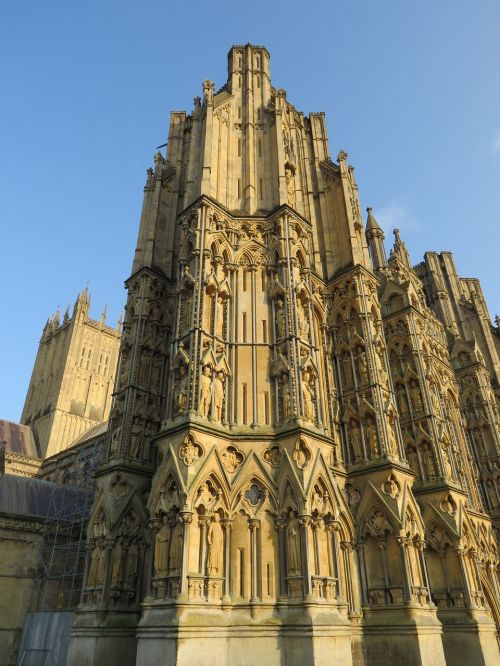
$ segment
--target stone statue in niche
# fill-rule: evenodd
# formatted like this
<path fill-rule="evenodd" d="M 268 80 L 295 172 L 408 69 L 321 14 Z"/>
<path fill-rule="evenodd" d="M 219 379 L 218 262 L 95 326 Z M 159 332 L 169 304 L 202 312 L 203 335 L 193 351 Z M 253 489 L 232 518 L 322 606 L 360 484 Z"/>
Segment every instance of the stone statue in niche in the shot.
<path fill-rule="evenodd" d="M 125 568 L 125 584 L 128 586 L 133 587 L 135 583 L 136 579 L 138 562 L 138 550 L 136 542 L 132 541 L 129 546 L 127 550 Z"/>
<path fill-rule="evenodd" d="M 443 445 L 442 449 L 444 466 L 445 477 L 449 479 L 453 479 L 453 472 L 451 462 L 451 457 L 450 452 L 451 448 L 450 445 Z"/>
<path fill-rule="evenodd" d="M 297 297 L 297 318 L 300 338 L 307 340 L 309 331 L 309 324 L 306 316 L 304 304 L 303 304 L 301 299 Z"/>
<path fill-rule="evenodd" d="M 286 318 L 284 306 L 284 303 L 282 299 L 277 299 L 276 304 L 276 318 L 277 334 L 278 338 L 283 338 L 286 334 Z"/>
<path fill-rule="evenodd" d="M 209 575 L 221 575 L 222 571 L 223 553 L 223 533 L 220 521 L 220 517 L 218 513 L 215 513 L 208 529 L 208 548 L 207 569 Z"/>
<path fill-rule="evenodd" d="M 156 576 L 166 576 L 168 572 L 168 557 L 170 542 L 171 531 L 168 522 L 168 517 L 164 514 L 161 529 L 156 533 L 154 555 L 154 568 Z"/>
<path fill-rule="evenodd" d="M 408 446 L 406 452 L 410 467 L 418 476 L 420 476 L 420 472 L 418 460 L 418 455 L 415 448 L 412 446 Z"/>
<path fill-rule="evenodd" d="M 315 409 L 313 399 L 313 392 L 311 384 L 311 375 L 308 369 L 304 369 L 302 373 L 302 394 L 303 398 L 304 418 L 308 421 L 312 422 L 315 418 Z"/>
<path fill-rule="evenodd" d="M 293 207 L 295 206 L 296 193 L 295 192 L 295 178 L 293 170 L 289 165 L 285 169 L 286 184 L 287 192 L 287 204 Z"/>
<path fill-rule="evenodd" d="M 130 444 L 130 454 L 132 458 L 137 458 L 138 456 L 140 446 L 142 430 L 142 420 L 138 417 L 134 417 L 131 427 Z"/>
<path fill-rule="evenodd" d="M 289 375 L 285 373 L 282 376 L 282 389 L 283 411 L 283 422 L 289 421 L 291 414 L 291 399 L 290 388 Z"/>
<path fill-rule="evenodd" d="M 377 429 L 373 419 L 369 418 L 367 419 L 366 434 L 366 438 L 370 449 L 371 457 L 376 457 L 380 455 L 380 451 L 379 447 Z"/>
<path fill-rule="evenodd" d="M 368 370 L 366 357 L 366 353 L 363 348 L 358 348 L 357 359 L 358 373 L 360 384 L 364 384 L 368 382 Z"/>
<path fill-rule="evenodd" d="M 180 332 L 181 334 L 185 332 L 189 329 L 191 325 L 192 307 L 192 292 L 190 291 L 186 293 L 184 298 L 182 302 L 182 314 L 180 320 Z"/>
<path fill-rule="evenodd" d="M 99 557 L 97 565 L 96 575 L 95 582 L 95 586 L 98 587 L 103 585 L 106 572 L 107 556 L 107 549 L 103 544 L 100 548 Z"/>
<path fill-rule="evenodd" d="M 113 548 L 113 553 L 111 577 L 111 585 L 117 585 L 121 582 L 122 578 L 123 552 L 123 548 L 122 539 L 118 538 Z"/>
<path fill-rule="evenodd" d="M 187 365 L 181 364 L 178 371 L 178 379 L 177 390 L 174 397 L 174 407 L 176 412 L 181 413 L 186 410 L 187 402 L 187 392 L 188 370 Z"/>
<path fill-rule="evenodd" d="M 223 338 L 224 322 L 224 312 L 225 314 L 224 299 L 219 296 L 216 302 L 216 326 L 215 335 L 220 338 Z"/>
<path fill-rule="evenodd" d="M 408 401 L 405 387 L 399 383 L 397 391 L 397 400 L 400 413 L 403 418 L 409 415 L 409 408 Z"/>
<path fill-rule="evenodd" d="M 350 435 L 351 443 L 354 455 L 354 462 L 358 462 L 358 461 L 363 459 L 363 454 L 362 439 L 361 430 L 358 423 L 353 419 L 351 419 L 350 424 Z"/>
<path fill-rule="evenodd" d="M 101 548 L 97 544 L 92 551 L 90 556 L 90 560 L 89 571 L 87 581 L 87 587 L 92 588 L 96 586 L 97 572 Z"/>
<path fill-rule="evenodd" d="M 413 408 L 416 413 L 422 412 L 423 408 L 422 399 L 419 385 L 417 381 L 413 379 L 410 383 L 410 395 Z"/>
<path fill-rule="evenodd" d="M 421 449 L 423 466 L 425 475 L 427 480 L 433 480 L 436 476 L 433 452 L 430 443 L 424 442 Z"/>
<path fill-rule="evenodd" d="M 353 387 L 353 378 L 352 371 L 351 358 L 349 352 L 345 352 L 341 358 L 341 368 L 343 383 L 345 388 Z"/>
<path fill-rule="evenodd" d="M 206 365 L 203 368 L 200 380 L 200 402 L 199 411 L 201 415 L 206 418 L 207 417 L 212 399 L 212 375 L 210 366 Z"/>
<path fill-rule="evenodd" d="M 223 370 L 217 371 L 213 382 L 214 386 L 214 417 L 217 422 L 222 422 L 223 413 L 223 409 L 225 394 L 225 376 Z"/>
<path fill-rule="evenodd" d="M 174 524 L 171 535 L 170 554 L 169 569 L 168 567 L 169 574 L 179 574 L 181 569 L 183 544 L 183 526 L 180 515 L 178 515 Z"/>
<path fill-rule="evenodd" d="M 301 575 L 300 533 L 300 529 L 299 522 L 294 511 L 290 509 L 287 530 L 287 546 L 286 550 L 287 554 L 287 563 L 288 575 Z"/>

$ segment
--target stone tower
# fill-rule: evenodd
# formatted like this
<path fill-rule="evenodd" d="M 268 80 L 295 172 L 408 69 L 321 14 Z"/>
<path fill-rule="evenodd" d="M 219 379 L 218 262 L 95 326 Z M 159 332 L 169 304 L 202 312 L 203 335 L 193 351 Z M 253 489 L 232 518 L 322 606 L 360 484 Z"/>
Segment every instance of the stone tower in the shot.
<path fill-rule="evenodd" d="M 107 420 L 109 415 L 120 344 L 121 322 L 116 329 L 106 325 L 104 311 L 99 322 L 89 318 L 90 298 L 87 288 L 77 297 L 71 317 L 68 308 L 61 323 L 59 311 L 48 320 L 43 331 L 20 423 L 32 426 L 43 458 L 48 457 L 66 448 L 88 429 Z"/>
<path fill-rule="evenodd" d="M 389 260 L 384 253 L 383 234 L 370 210 L 365 231 L 354 174 L 344 151 L 332 162 L 323 113 L 302 114 L 289 102 L 285 91 L 271 86 L 268 51 L 261 46 L 234 46 L 228 54 L 228 81 L 216 92 L 212 81 L 203 82 L 203 98 L 195 97 L 193 113 L 172 112 L 166 158 L 157 152 L 154 169 L 148 169 L 140 228 L 128 294 L 106 460 L 98 475 L 98 492 L 89 525 L 86 588 L 73 629 L 69 663 L 178 664 L 367 664 L 466 664 L 471 656 L 491 665 L 498 656 L 495 636 L 496 542 L 471 461 L 445 329 L 426 302 L 424 289 L 398 233 Z"/>

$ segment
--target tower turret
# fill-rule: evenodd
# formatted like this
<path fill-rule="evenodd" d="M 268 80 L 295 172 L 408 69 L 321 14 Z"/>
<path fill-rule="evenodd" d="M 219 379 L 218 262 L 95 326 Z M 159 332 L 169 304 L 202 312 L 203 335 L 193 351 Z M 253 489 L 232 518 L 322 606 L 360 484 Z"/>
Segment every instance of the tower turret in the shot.
<path fill-rule="evenodd" d="M 367 220 L 365 232 L 374 269 L 376 270 L 386 265 L 386 256 L 384 243 L 385 237 L 383 231 L 376 220 L 371 207 L 367 207 Z"/>

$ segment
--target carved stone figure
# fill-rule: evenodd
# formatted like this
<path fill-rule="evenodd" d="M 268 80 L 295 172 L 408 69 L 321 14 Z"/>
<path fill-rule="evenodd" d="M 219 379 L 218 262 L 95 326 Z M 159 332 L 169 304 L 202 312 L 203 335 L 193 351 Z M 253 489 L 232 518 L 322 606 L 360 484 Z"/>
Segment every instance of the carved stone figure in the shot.
<path fill-rule="evenodd" d="M 405 388 L 404 386 L 400 384 L 397 391 L 397 400 L 400 413 L 403 418 L 409 414 L 409 408 L 408 401 Z"/>
<path fill-rule="evenodd" d="M 139 417 L 135 417 L 132 422 L 130 440 L 130 454 L 133 459 L 138 457 L 141 439 L 142 429 L 142 421 Z"/>
<path fill-rule="evenodd" d="M 350 424 L 350 434 L 351 442 L 353 450 L 355 463 L 363 458 L 363 452 L 361 430 L 358 423 L 353 419 L 351 419 Z"/>
<path fill-rule="evenodd" d="M 223 338 L 224 322 L 224 299 L 218 296 L 216 304 L 217 311 L 216 316 L 216 328 L 215 335 L 220 338 Z"/>
<path fill-rule="evenodd" d="M 127 550 L 125 568 L 125 584 L 130 587 L 134 587 L 137 574 L 138 560 L 138 548 L 136 542 L 132 541 L 129 546 Z"/>
<path fill-rule="evenodd" d="M 445 477 L 449 479 L 453 479 L 453 472 L 451 463 L 450 446 L 445 444 L 442 448 L 444 468 Z"/>
<path fill-rule="evenodd" d="M 277 298 L 276 305 L 276 319 L 277 333 L 278 339 L 285 337 L 286 333 L 286 318 L 283 300 Z"/>
<path fill-rule="evenodd" d="M 366 429 L 366 438 L 370 449 L 371 457 L 377 457 L 380 453 L 379 445 L 378 440 L 377 428 L 372 419 L 368 419 Z"/>
<path fill-rule="evenodd" d="M 223 553 L 223 533 L 220 521 L 220 517 L 218 513 L 214 513 L 213 522 L 211 522 L 208 531 L 208 551 L 207 568 L 209 575 L 219 575 L 222 573 Z"/>
<path fill-rule="evenodd" d="M 303 400 L 304 416 L 307 421 L 314 421 L 315 415 L 315 409 L 313 399 L 313 394 L 310 381 L 311 377 L 310 372 L 305 368 L 302 374 L 302 392 Z"/>
<path fill-rule="evenodd" d="M 214 416 L 215 420 L 221 422 L 223 414 L 223 408 L 225 393 L 225 377 L 223 371 L 219 370 L 217 372 L 213 382 L 214 386 Z"/>
<path fill-rule="evenodd" d="M 107 556 L 107 549 L 103 544 L 100 548 L 98 564 L 97 565 L 95 584 L 96 587 L 103 586 L 106 572 Z"/>
<path fill-rule="evenodd" d="M 287 193 L 287 203 L 294 208 L 295 204 L 295 196 L 296 198 L 295 189 L 295 179 L 293 170 L 287 166 L 285 170 L 286 183 Z"/>
<path fill-rule="evenodd" d="M 304 306 L 300 298 L 297 298 L 297 317 L 299 332 L 300 337 L 305 340 L 309 339 L 308 338 L 309 328 L 309 324 L 305 313 Z"/>
<path fill-rule="evenodd" d="M 89 570 L 87 580 L 87 587 L 92 588 L 96 586 L 97 574 L 97 570 L 99 562 L 100 554 L 101 550 L 100 546 L 96 545 L 93 549 L 90 554 L 90 559 Z"/>
<path fill-rule="evenodd" d="M 289 420 L 291 415 L 291 399 L 290 390 L 289 375 L 285 373 L 282 376 L 282 389 L 283 411 L 283 421 L 285 422 Z"/>
<path fill-rule="evenodd" d="M 187 366 L 183 364 L 180 364 L 178 373 L 179 373 L 177 389 L 175 396 L 175 403 L 174 408 L 177 413 L 181 413 L 185 411 L 187 403 L 187 392 L 188 370 Z"/>
<path fill-rule="evenodd" d="M 289 518 L 287 528 L 287 563 L 288 575 L 297 575 L 301 574 L 300 534 L 300 526 L 295 513 L 292 509 L 289 513 Z"/>
<path fill-rule="evenodd" d="M 179 517 L 178 515 L 171 534 L 170 555 L 169 566 L 168 570 L 170 574 L 179 574 L 181 569 L 183 544 L 183 526 L 180 515 Z"/>
<path fill-rule="evenodd" d="M 357 355 L 357 361 L 358 373 L 360 384 L 364 384 L 368 382 L 368 370 L 366 357 L 366 353 L 364 349 L 360 348 Z"/>
<path fill-rule="evenodd" d="M 157 532 L 155 540 L 154 561 L 155 576 L 166 576 L 168 571 L 168 556 L 169 552 L 171 531 L 168 522 L 168 517 L 164 516 L 160 530 Z"/>
<path fill-rule="evenodd" d="M 190 291 L 186 294 L 182 304 L 182 315 L 180 325 L 180 333 L 182 334 L 190 328 L 191 324 L 191 320 L 192 312 L 191 314 L 192 306 L 192 292 Z"/>
<path fill-rule="evenodd" d="M 112 567 L 111 578 L 111 585 L 117 585 L 121 582 L 122 578 L 123 558 L 123 548 L 122 541 L 119 537 L 114 546 L 113 551 Z"/>
<path fill-rule="evenodd" d="M 423 406 L 421 394 L 419 385 L 416 380 L 411 380 L 410 385 L 410 395 L 413 408 L 416 413 L 423 412 Z"/>
<path fill-rule="evenodd" d="M 343 382 L 345 388 L 349 388 L 353 386 L 353 377 L 352 372 L 351 357 L 349 352 L 345 352 L 341 358 L 341 367 Z"/>
<path fill-rule="evenodd" d="M 212 399 L 212 381 L 211 368 L 207 365 L 203 367 L 202 374 L 200 380 L 200 405 L 199 409 L 200 413 L 203 417 L 207 417 Z"/>
<path fill-rule="evenodd" d="M 436 476 L 435 470 L 434 457 L 430 443 L 425 442 L 422 446 L 421 450 L 422 454 L 422 459 L 424 471 L 427 480 L 433 480 Z"/>

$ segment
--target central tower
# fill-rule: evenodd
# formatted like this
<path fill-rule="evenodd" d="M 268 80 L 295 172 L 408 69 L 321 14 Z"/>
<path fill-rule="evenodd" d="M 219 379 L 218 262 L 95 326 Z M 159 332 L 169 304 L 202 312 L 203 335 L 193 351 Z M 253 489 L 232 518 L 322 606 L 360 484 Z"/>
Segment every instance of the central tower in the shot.
<path fill-rule="evenodd" d="M 393 655 L 407 654 L 410 663 L 444 664 L 440 624 L 431 600 L 423 552 L 423 519 L 411 490 L 415 475 L 406 460 L 378 295 L 380 279 L 375 275 L 365 236 L 354 175 L 343 151 L 331 161 L 323 113 L 302 114 L 287 100 L 286 91 L 271 86 L 268 51 L 261 46 L 233 46 L 228 55 L 228 81 L 216 92 L 212 81 L 203 82 L 203 98 L 195 97 L 192 113 L 172 112 L 166 157 L 156 153 L 154 169 L 148 170 L 139 235 L 128 293 L 106 461 L 98 475 L 99 490 L 90 520 L 86 591 L 73 630 L 70 663 L 170 664 L 362 664 L 361 625 L 371 628 L 364 647 L 373 656 L 383 649 L 396 623 L 399 629 Z M 416 365 L 412 377 L 422 405 Z M 374 219 L 368 222 L 373 237 L 378 228 Z M 415 298 L 424 309 L 422 291 Z"/>

